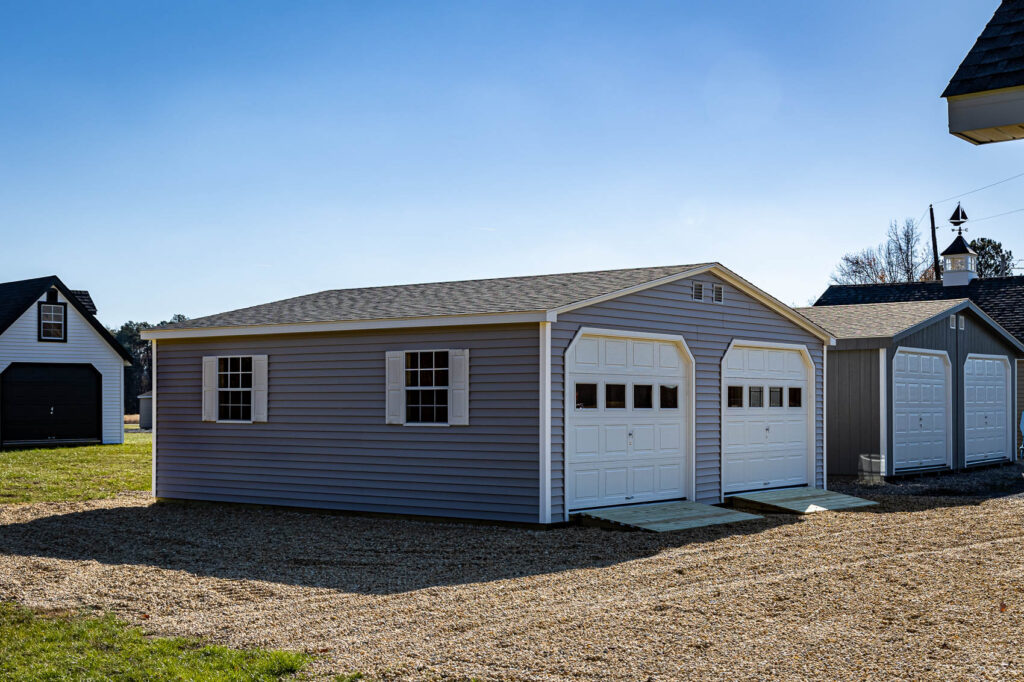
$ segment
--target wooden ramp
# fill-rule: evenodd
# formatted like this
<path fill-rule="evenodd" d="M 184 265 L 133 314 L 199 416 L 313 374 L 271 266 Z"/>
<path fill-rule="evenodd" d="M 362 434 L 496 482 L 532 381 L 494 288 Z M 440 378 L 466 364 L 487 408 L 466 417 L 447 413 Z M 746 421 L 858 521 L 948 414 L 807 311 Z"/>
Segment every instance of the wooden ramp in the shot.
<path fill-rule="evenodd" d="M 755 492 L 732 495 L 729 499 L 734 506 L 758 511 L 773 512 L 787 512 L 801 514 L 807 514 L 824 511 L 848 509 L 876 505 L 873 501 L 815 488 L 791 488 L 787 489 Z"/>
<path fill-rule="evenodd" d="M 577 512 L 572 515 L 581 517 L 585 521 L 595 521 L 654 532 L 666 532 L 763 518 L 756 515 L 700 503 L 681 501 L 655 503 L 613 507 Z"/>

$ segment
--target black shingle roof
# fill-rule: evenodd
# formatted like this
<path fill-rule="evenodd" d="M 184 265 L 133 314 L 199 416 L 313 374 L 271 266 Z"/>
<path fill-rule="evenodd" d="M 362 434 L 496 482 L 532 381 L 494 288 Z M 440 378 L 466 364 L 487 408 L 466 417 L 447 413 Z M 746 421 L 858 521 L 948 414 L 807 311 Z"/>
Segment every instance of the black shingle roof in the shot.
<path fill-rule="evenodd" d="M 88 321 L 112 348 L 126 360 L 131 361 L 132 357 L 128 352 L 95 317 L 96 308 L 88 292 L 81 290 L 73 291 L 67 288 L 56 275 L 4 283 L 0 283 L 0 334 L 7 330 L 19 317 L 51 287 L 55 286 Z"/>
<path fill-rule="evenodd" d="M 1024 0 L 1004 0 L 955 73 L 941 97 L 949 97 L 1024 85 Z"/>
<path fill-rule="evenodd" d="M 457 315 L 545 311 L 586 300 L 711 264 L 698 264 L 587 272 L 349 289 L 331 290 L 161 326 L 157 329 L 174 329 L 367 320 Z"/>
<path fill-rule="evenodd" d="M 831 285 L 816 302 L 815 306 L 958 299 L 968 298 L 1020 341 L 1024 342 L 1024 276 L 975 279 L 965 286 L 945 286 L 940 282 L 922 282 L 891 284 L 847 285 Z"/>

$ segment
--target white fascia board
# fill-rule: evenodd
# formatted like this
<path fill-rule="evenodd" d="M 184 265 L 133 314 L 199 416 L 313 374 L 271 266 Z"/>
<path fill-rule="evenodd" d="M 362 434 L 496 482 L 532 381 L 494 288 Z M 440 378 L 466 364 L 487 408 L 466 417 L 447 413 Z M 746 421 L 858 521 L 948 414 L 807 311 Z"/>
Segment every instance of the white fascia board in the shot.
<path fill-rule="evenodd" d="M 544 311 L 523 312 L 405 318 L 399 318 L 282 324 L 251 325 L 226 327 L 206 327 L 146 330 L 141 333 L 142 339 L 173 339 L 305 333 L 437 327 L 548 322 L 548 314 Z"/>

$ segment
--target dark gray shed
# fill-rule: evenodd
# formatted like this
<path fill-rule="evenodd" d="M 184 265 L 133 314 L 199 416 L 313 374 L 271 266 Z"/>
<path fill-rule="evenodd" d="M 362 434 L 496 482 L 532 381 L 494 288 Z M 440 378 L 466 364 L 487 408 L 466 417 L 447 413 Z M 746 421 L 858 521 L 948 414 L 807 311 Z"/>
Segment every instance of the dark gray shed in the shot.
<path fill-rule="evenodd" d="M 873 470 L 887 476 L 936 469 L 962 469 L 971 466 L 1009 460 L 1015 457 L 1015 359 L 1024 355 L 1024 346 L 967 298 L 949 300 L 826 306 L 797 310 L 833 334 L 837 344 L 827 354 L 827 463 L 830 476 L 850 476 Z"/>

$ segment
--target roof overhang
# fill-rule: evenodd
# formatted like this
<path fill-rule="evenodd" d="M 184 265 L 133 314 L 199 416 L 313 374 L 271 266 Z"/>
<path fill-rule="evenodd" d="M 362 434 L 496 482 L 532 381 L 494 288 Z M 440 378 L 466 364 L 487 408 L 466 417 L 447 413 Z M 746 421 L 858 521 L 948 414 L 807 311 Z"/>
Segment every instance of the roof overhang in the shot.
<path fill-rule="evenodd" d="M 1020 139 L 1024 139 L 1024 85 L 1011 88 L 947 97 L 949 128 L 950 133 L 976 145 Z"/>
<path fill-rule="evenodd" d="M 202 338 L 302 333 L 310 333 L 438 327 L 555 322 L 561 314 L 704 273 L 715 275 L 829 345 L 835 345 L 835 340 L 828 332 L 797 313 L 791 308 L 720 264 L 708 264 L 595 297 L 549 310 L 521 311 L 498 313 L 334 321 L 234 326 L 154 329 L 141 331 L 141 338 L 149 340 Z"/>

